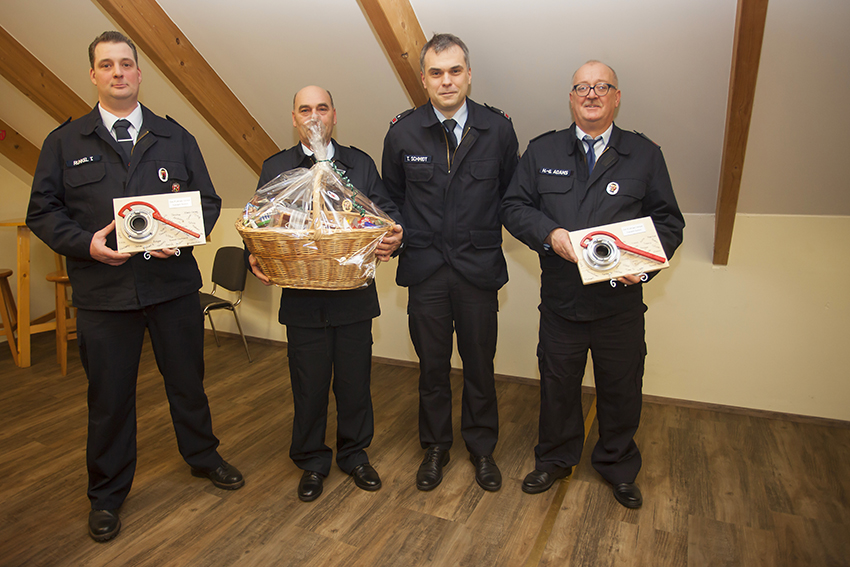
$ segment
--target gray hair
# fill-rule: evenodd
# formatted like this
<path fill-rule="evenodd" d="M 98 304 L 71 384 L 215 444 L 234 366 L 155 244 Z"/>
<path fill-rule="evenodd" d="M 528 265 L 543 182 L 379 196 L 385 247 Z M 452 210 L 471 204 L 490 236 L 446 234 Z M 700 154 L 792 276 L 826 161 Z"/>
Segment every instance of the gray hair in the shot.
<path fill-rule="evenodd" d="M 618 78 L 616 73 L 614 69 L 609 65 L 605 63 L 598 60 L 588 60 L 573 73 L 571 83 L 571 88 L 575 83 L 575 76 L 579 69 L 584 66 L 588 64 L 600 64 L 608 67 L 611 72 L 613 76 L 613 82 L 615 87 L 619 90 L 618 83 Z"/>

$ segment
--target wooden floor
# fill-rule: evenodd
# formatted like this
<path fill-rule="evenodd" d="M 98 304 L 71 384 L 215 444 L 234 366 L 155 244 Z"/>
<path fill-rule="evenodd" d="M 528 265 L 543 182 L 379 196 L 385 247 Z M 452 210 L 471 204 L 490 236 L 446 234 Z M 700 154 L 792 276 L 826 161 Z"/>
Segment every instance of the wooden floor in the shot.
<path fill-rule="evenodd" d="M 850 559 L 850 432 L 846 429 L 646 403 L 638 438 L 645 464 L 638 480 L 646 502 L 641 510 L 628 510 L 615 503 L 609 488 L 589 465 L 589 451 L 570 479 L 542 495 L 526 495 L 519 490 L 523 476 L 532 469 L 538 402 L 537 386 L 498 381 L 501 433 L 495 456 L 505 477 L 502 491 L 487 494 L 477 486 L 459 434 L 459 415 L 455 416 L 456 442 L 442 485 L 428 494 L 414 489 L 414 474 L 422 456 L 417 437 L 417 378 L 415 369 L 376 364 L 372 372 L 377 431 L 369 455 L 383 479 L 383 489 L 372 494 L 360 490 L 335 466 L 326 481 L 324 494 L 314 503 L 300 503 L 295 492 L 300 473 L 287 457 L 293 408 L 284 348 L 251 343 L 254 364 L 248 364 L 239 339 L 223 338 L 221 349 L 207 336 L 207 388 L 222 455 L 243 470 L 247 485 L 235 493 L 215 489 L 208 481 L 192 477 L 177 451 L 162 384 L 148 346 L 138 387 L 138 466 L 133 489 L 121 512 L 123 526 L 119 538 L 101 545 L 90 540 L 85 529 L 89 505 L 85 492 L 86 380 L 73 347 L 67 377 L 60 375 L 50 334 L 34 337 L 32 368 L 17 369 L 5 344 L 0 347 L 0 566 L 395 566 L 747 566 L 848 566 Z M 590 448 L 598 436 L 592 426 L 587 443 Z M 592 411 L 592 397 L 586 396 L 585 412 Z M 335 439 L 335 426 L 330 423 L 327 439 Z"/>

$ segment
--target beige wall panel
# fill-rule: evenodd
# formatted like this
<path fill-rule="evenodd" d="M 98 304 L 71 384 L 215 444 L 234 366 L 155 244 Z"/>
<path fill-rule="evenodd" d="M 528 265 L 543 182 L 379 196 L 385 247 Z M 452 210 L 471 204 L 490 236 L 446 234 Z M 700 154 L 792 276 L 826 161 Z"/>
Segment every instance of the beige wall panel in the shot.
<path fill-rule="evenodd" d="M 648 354 L 643 392 L 658 396 L 846 420 L 850 420 L 850 383 L 847 379 L 846 325 L 850 317 L 850 303 L 845 284 L 850 278 L 850 252 L 840 244 L 850 239 L 850 217 L 740 216 L 736 224 L 736 243 L 748 253 L 736 255 L 727 267 L 712 267 L 713 215 L 688 215 L 684 243 L 667 268 L 645 287 Z M 536 254 L 507 235 L 505 244 L 511 280 L 500 293 L 499 341 L 496 362 L 496 373 L 537 379 L 536 353 L 539 293 L 539 269 Z M 395 264 L 379 266 L 378 285 L 383 315 L 374 324 L 374 355 L 416 362 L 407 331 L 406 290 L 394 285 Z M 284 329 L 277 324 L 278 290 L 264 287 L 252 277 L 240 313 L 247 334 L 285 341 Z M 213 250 L 222 244 L 239 244 L 235 232 L 222 225 L 213 234 L 213 245 L 198 253 L 205 274 L 210 274 Z M 219 314 L 216 325 L 231 332 L 237 332 L 231 318 Z M 236 218 L 238 210 L 224 212 L 223 219 Z M 452 366 L 462 366 L 456 354 Z M 593 384 L 589 375 L 584 383 Z"/>

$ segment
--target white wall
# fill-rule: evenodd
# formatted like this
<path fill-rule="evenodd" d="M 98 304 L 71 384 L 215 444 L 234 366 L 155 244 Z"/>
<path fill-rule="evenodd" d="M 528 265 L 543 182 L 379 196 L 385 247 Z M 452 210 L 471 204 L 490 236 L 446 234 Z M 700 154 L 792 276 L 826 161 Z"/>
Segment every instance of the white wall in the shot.
<path fill-rule="evenodd" d="M 850 252 L 841 244 L 850 238 L 850 217 L 738 216 L 729 266 L 712 266 L 713 215 L 686 215 L 687 226 L 683 245 L 671 261 L 671 267 L 654 278 L 645 288 L 648 353 L 643 392 L 651 395 L 837 419 L 850 420 L 850 382 L 848 375 L 847 323 L 850 319 L 850 297 L 845 293 L 850 276 Z M 510 280 L 500 293 L 499 341 L 496 362 L 496 373 L 537 379 L 536 354 L 539 293 L 539 269 L 536 255 L 506 234 L 505 249 L 508 257 Z M 379 266 L 378 286 L 383 315 L 374 324 L 375 356 L 417 361 L 407 331 L 406 290 L 394 285 L 395 261 Z M 277 323 L 278 291 L 251 278 L 240 310 L 246 334 L 285 341 L 284 329 Z M 213 252 L 219 245 L 239 245 L 239 237 L 229 220 L 237 218 L 239 210 L 228 210 L 213 235 L 212 245 L 197 253 L 209 275 Z M 230 314 L 215 314 L 218 328 L 237 333 Z M 462 366 L 456 354 L 453 366 Z"/>

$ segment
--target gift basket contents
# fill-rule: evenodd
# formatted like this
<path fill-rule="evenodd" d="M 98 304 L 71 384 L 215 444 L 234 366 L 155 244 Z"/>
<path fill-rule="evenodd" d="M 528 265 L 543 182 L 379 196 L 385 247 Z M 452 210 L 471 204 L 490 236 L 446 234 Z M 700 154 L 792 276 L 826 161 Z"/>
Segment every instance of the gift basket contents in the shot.
<path fill-rule="evenodd" d="M 242 216 L 236 223 L 237 230 L 271 282 L 281 287 L 336 290 L 352 289 L 368 285 L 374 277 L 377 260 L 374 251 L 385 234 L 391 230 L 394 221 L 356 188 L 328 158 L 326 131 L 322 122 L 315 115 L 309 126 L 309 140 L 317 162 L 310 169 L 298 168 L 284 172 L 256 191 L 253 197 L 246 205 Z"/>

